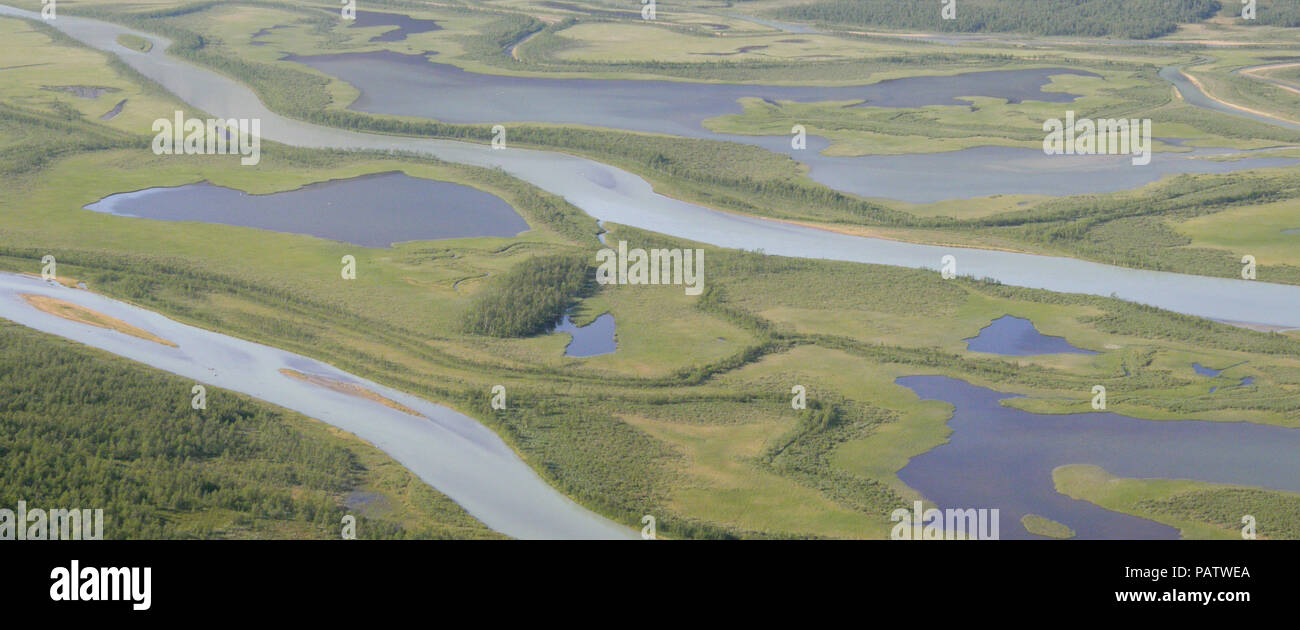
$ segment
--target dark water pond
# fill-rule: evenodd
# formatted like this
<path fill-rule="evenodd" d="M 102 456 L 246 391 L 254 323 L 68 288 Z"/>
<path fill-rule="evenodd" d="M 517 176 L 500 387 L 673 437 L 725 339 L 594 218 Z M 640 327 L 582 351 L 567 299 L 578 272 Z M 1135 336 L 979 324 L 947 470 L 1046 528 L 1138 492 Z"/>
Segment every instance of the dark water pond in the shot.
<path fill-rule="evenodd" d="M 582 357 L 594 356 L 613 353 L 616 349 L 615 332 L 615 320 L 611 314 L 606 313 L 601 315 L 586 326 L 578 327 L 573 323 L 569 315 L 565 315 L 560 324 L 556 326 L 552 332 L 557 333 L 567 333 L 572 335 L 572 340 L 565 350 L 565 356 Z"/>
<path fill-rule="evenodd" d="M 412 18 L 408 16 L 399 14 L 367 11 L 356 11 L 355 21 L 350 26 L 354 28 L 361 28 L 381 26 L 397 26 L 398 28 L 387 31 L 370 39 L 371 42 L 388 42 L 404 40 L 409 35 L 441 30 L 443 28 L 434 20 Z"/>
<path fill-rule="evenodd" d="M 1198 363 L 1193 363 L 1192 366 L 1194 370 L 1198 375 L 1210 377 L 1218 377 L 1223 370 L 1218 370 L 1206 367 Z"/>
<path fill-rule="evenodd" d="M 120 89 L 108 87 L 73 85 L 75 86 L 43 86 L 41 89 L 51 91 L 58 91 L 70 93 L 80 98 L 89 99 L 95 99 L 104 94 L 120 92 Z"/>
<path fill-rule="evenodd" d="M 1023 356 L 1068 353 L 1085 354 L 1096 354 L 1098 353 L 1072 346 L 1063 337 L 1049 336 L 1039 333 L 1030 320 L 1007 315 L 993 321 L 979 332 L 978 336 L 966 339 L 970 351 L 1015 356 Z"/>
<path fill-rule="evenodd" d="M 100 116 L 100 120 L 110 120 L 120 114 L 126 104 L 128 99 L 121 99 L 111 110 Z"/>
<path fill-rule="evenodd" d="M 241 226 L 325 238 L 367 247 L 387 247 L 396 242 L 474 237 L 511 237 L 529 229 L 527 224 L 502 198 L 462 185 L 416 178 L 400 173 L 388 173 L 311 184 L 294 190 L 257 196 L 204 182 L 169 188 L 157 188 L 112 195 L 90 205 L 86 209 L 123 216 L 175 221 L 193 221 Z"/>
<path fill-rule="evenodd" d="M 1220 376 L 1227 368 L 1217 370 L 1202 365 L 1198 363 L 1193 363 L 1192 366 L 1194 370 L 1198 375 L 1216 378 Z M 1243 387 L 1251 385 L 1255 382 L 1255 377 L 1243 377 L 1237 385 L 1229 387 Z M 1219 389 L 1218 387 L 1213 387 L 1209 390 L 1212 394 Z"/>
<path fill-rule="evenodd" d="M 921 399 L 943 401 L 954 405 L 950 442 L 916 457 L 898 473 L 902 481 L 942 508 L 1000 508 L 1001 538 L 1031 538 L 1019 521 L 1024 514 L 1034 513 L 1068 525 L 1082 538 L 1149 539 L 1178 537 L 1175 529 L 1157 523 L 1107 510 L 1087 502 L 1074 500 L 1056 492 L 1050 475 L 1055 467 L 1071 464 L 1093 464 L 1119 477 L 1185 479 L 1300 491 L 1300 466 L 1295 466 L 1295 453 L 1300 452 L 1300 430 L 1244 423 L 1139 420 L 1109 413 L 1040 415 L 1000 406 L 999 400 L 1017 397 L 939 375 L 898 378 L 896 382 L 916 392 Z"/>
<path fill-rule="evenodd" d="M 254 46 L 261 46 L 266 45 L 267 42 L 263 41 L 258 41 L 259 38 L 267 36 L 274 30 L 289 28 L 289 25 L 274 25 L 269 27 L 263 28 L 254 33 L 250 37 L 250 44 Z"/>

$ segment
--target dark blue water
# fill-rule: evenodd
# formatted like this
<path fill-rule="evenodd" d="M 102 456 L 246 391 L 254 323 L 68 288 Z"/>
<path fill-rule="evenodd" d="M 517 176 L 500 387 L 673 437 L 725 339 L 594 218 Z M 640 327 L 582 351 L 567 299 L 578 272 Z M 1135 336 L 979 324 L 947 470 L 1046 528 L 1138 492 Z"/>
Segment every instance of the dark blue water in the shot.
<path fill-rule="evenodd" d="M 572 340 L 565 350 L 565 356 L 586 357 L 613 353 L 616 349 L 615 330 L 615 320 L 611 314 L 606 313 L 601 315 L 586 326 L 578 327 L 573 323 L 569 315 L 565 315 L 560 324 L 556 326 L 552 332 L 557 333 L 567 333 L 572 335 Z"/>
<path fill-rule="evenodd" d="M 1115 512 L 1056 493 L 1051 474 L 1056 466 L 1092 463 L 1119 477 L 1183 479 L 1300 491 L 1300 467 L 1295 464 L 1300 448 L 1300 430 L 1244 423 L 1140 420 L 1109 413 L 1041 415 L 1004 407 L 998 401 L 1018 397 L 942 376 L 899 377 L 896 382 L 916 392 L 921 399 L 945 401 L 955 406 L 949 442 L 912 459 L 898 474 L 901 480 L 941 508 L 1000 508 L 1001 538 L 1031 538 L 1019 521 L 1024 514 L 1038 514 L 1074 528 L 1080 538 L 1135 539 L 1176 538 L 1176 530 L 1161 524 Z"/>
<path fill-rule="evenodd" d="M 289 25 L 275 25 L 261 29 L 250 36 L 250 44 L 254 46 L 262 46 L 268 43 L 264 41 L 259 41 L 259 38 L 267 36 L 274 30 L 289 28 Z"/>
<path fill-rule="evenodd" d="M 289 191 L 256 196 L 205 182 L 169 188 L 157 188 L 112 195 L 85 208 L 121 216 L 176 221 L 192 221 L 240 226 L 330 239 L 367 247 L 385 248 L 396 242 L 474 237 L 512 237 L 530 228 L 505 200 L 467 186 L 412 177 L 400 173 L 388 173 L 312 184 Z"/>
<path fill-rule="evenodd" d="M 1004 315 L 980 331 L 978 336 L 966 339 L 970 351 L 1015 356 L 1023 356 L 1066 353 L 1093 354 L 1098 353 L 1072 346 L 1063 337 L 1047 336 L 1038 332 L 1030 320 L 1012 316 Z"/>
<path fill-rule="evenodd" d="M 371 42 L 388 42 L 404 40 L 409 35 L 441 30 L 442 28 L 435 20 L 414 18 L 404 15 L 388 13 L 365 11 L 356 11 L 355 20 L 350 26 L 354 28 L 362 28 L 380 26 L 397 26 L 398 28 L 387 31 L 370 39 Z"/>
<path fill-rule="evenodd" d="M 1210 377 L 1219 377 L 1227 368 L 1216 370 L 1202 365 L 1198 363 L 1193 363 L 1192 366 L 1194 370 L 1198 375 Z M 1225 389 L 1252 385 L 1255 381 L 1255 377 L 1245 377 L 1240 380 L 1239 384 Z M 1210 389 L 1210 393 L 1216 392 L 1219 388 L 1217 386 Z"/>
<path fill-rule="evenodd" d="M 1216 370 L 1202 365 L 1198 363 L 1193 363 L 1192 366 L 1194 370 L 1198 375 L 1210 377 L 1217 377 L 1221 374 L 1223 370 Z"/>
<path fill-rule="evenodd" d="M 128 99 L 121 99 L 111 110 L 100 116 L 100 120 L 110 120 L 120 114 Z"/>

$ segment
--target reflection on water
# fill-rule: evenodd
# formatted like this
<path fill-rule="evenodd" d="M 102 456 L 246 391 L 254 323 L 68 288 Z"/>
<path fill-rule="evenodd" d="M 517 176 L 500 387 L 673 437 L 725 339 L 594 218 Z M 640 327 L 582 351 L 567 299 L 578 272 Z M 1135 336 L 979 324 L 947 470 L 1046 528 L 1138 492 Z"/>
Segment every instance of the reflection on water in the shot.
<path fill-rule="evenodd" d="M 368 247 L 387 247 L 396 242 L 474 237 L 513 237 L 530 227 L 502 198 L 462 185 L 410 177 L 402 173 L 387 173 L 312 184 L 289 191 L 256 196 L 205 182 L 169 188 L 155 188 L 113 195 L 89 205 L 85 209 L 123 216 L 176 221 L 194 221 L 241 226 L 331 239 Z"/>
<path fill-rule="evenodd" d="M 1300 430 L 1247 423 L 1141 420 L 1110 413 L 1040 415 L 1002 406 L 1000 400 L 1017 397 L 943 376 L 910 376 L 895 381 L 917 393 L 922 400 L 940 400 L 954 405 L 950 441 L 914 458 L 898 474 L 902 481 L 942 508 L 1001 508 L 1002 538 L 1031 538 L 1018 521 L 1029 512 L 1063 523 L 1078 532 L 1079 538 L 1145 539 L 1177 537 L 1174 528 L 1112 511 L 1056 493 L 1051 475 L 1053 468 L 1070 464 L 1094 464 L 1119 477 L 1188 479 L 1300 492 L 1300 466 L 1294 466 L 1294 454 L 1300 451 Z"/>

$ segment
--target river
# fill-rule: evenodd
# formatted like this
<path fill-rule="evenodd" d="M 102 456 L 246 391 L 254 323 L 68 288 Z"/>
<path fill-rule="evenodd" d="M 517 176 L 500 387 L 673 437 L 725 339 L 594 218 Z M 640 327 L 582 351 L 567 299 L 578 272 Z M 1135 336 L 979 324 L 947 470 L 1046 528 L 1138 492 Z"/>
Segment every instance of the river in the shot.
<path fill-rule="evenodd" d="M 925 245 L 854 236 L 772 220 L 718 211 L 655 193 L 649 183 L 634 174 L 588 159 L 559 152 L 514 148 L 495 150 L 487 145 L 445 140 L 378 135 L 325 127 L 283 117 L 268 110 L 248 87 L 226 76 L 165 55 L 168 39 L 105 22 L 63 15 L 49 24 L 92 47 L 110 52 L 187 103 L 220 118 L 260 118 L 266 139 L 303 147 L 411 151 L 449 161 L 501 170 L 565 199 L 595 218 L 723 247 L 764 251 L 768 254 L 933 269 L 941 268 L 943 255 L 955 255 L 958 275 L 993 278 L 1009 285 L 1120 298 L 1211 319 L 1259 323 L 1292 328 L 1300 326 L 1300 286 L 1132 269 L 1073 259 L 1000 251 Z M 149 53 L 128 49 L 115 41 L 124 32 L 154 41 Z M 39 19 L 36 13 L 0 5 L 0 14 Z"/>
<path fill-rule="evenodd" d="M 635 532 L 586 510 L 549 486 L 493 432 L 469 417 L 442 406 L 363 379 L 307 357 L 176 322 L 160 315 L 86 290 L 74 289 L 26 275 L 0 273 L 0 317 L 215 387 L 239 392 L 314 418 L 354 434 L 376 446 L 420 478 L 462 506 L 471 515 L 494 530 L 518 538 L 561 539 L 596 539 L 633 538 Z M 114 317 L 178 345 L 174 347 L 71 321 L 33 308 L 20 296 L 24 294 L 51 296 Z M 338 392 L 281 374 L 282 368 L 360 386 L 422 414 L 417 417 L 363 397 Z M 178 398 L 190 398 L 189 388 L 176 391 Z"/>
<path fill-rule="evenodd" d="M 1300 287 L 1129 269 L 1064 258 L 962 248 L 939 247 L 852 236 L 715 210 L 656 194 L 645 180 L 625 171 L 564 153 L 521 149 L 495 150 L 485 145 L 351 132 L 287 119 L 267 110 L 249 88 L 227 77 L 164 55 L 169 42 L 162 37 L 92 20 L 63 15 L 49 24 L 94 48 L 109 51 L 192 106 L 223 118 L 261 118 L 265 138 L 302 147 L 415 151 L 449 161 L 499 169 L 563 197 L 595 218 L 725 247 L 763 250 L 769 254 L 937 269 L 946 253 L 956 256 L 959 274 L 995 278 L 1007 284 L 1065 292 L 1110 295 L 1202 317 L 1300 327 Z M 422 400 L 356 378 L 306 358 L 183 325 L 88 292 L 53 287 L 36 279 L 0 275 L 0 315 L 49 333 L 60 335 L 169 371 L 267 400 L 334 424 L 371 441 L 496 530 L 520 537 L 622 537 L 632 533 L 580 508 L 542 482 L 489 431 L 468 418 Z M 16 293 L 45 291 L 96 309 L 182 344 L 178 350 L 69 323 L 16 302 Z M 427 416 L 419 418 L 273 375 L 282 367 L 359 382 Z M 121 33 L 131 33 L 155 42 L 146 54 L 116 44 Z M 0 14 L 38 19 L 37 14 L 0 5 Z"/>

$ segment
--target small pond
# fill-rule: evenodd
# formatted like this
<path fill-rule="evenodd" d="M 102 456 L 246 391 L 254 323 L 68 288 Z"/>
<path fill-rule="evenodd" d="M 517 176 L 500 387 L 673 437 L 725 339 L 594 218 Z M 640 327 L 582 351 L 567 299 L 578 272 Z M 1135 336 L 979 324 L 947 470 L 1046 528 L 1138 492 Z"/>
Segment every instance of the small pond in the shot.
<path fill-rule="evenodd" d="M 560 324 L 554 328 L 553 333 L 567 333 L 572 335 L 572 340 L 565 350 L 565 356 L 584 357 L 611 354 L 616 350 L 615 329 L 615 319 L 610 313 L 604 313 L 586 326 L 580 327 L 575 325 L 568 314 L 564 316 Z"/>
<path fill-rule="evenodd" d="M 995 320 L 980 331 L 978 336 L 966 339 L 969 351 L 1014 356 L 1024 356 L 1067 353 L 1084 354 L 1096 354 L 1098 353 L 1072 346 L 1063 337 L 1049 336 L 1039 333 L 1030 320 L 1008 315 Z"/>

